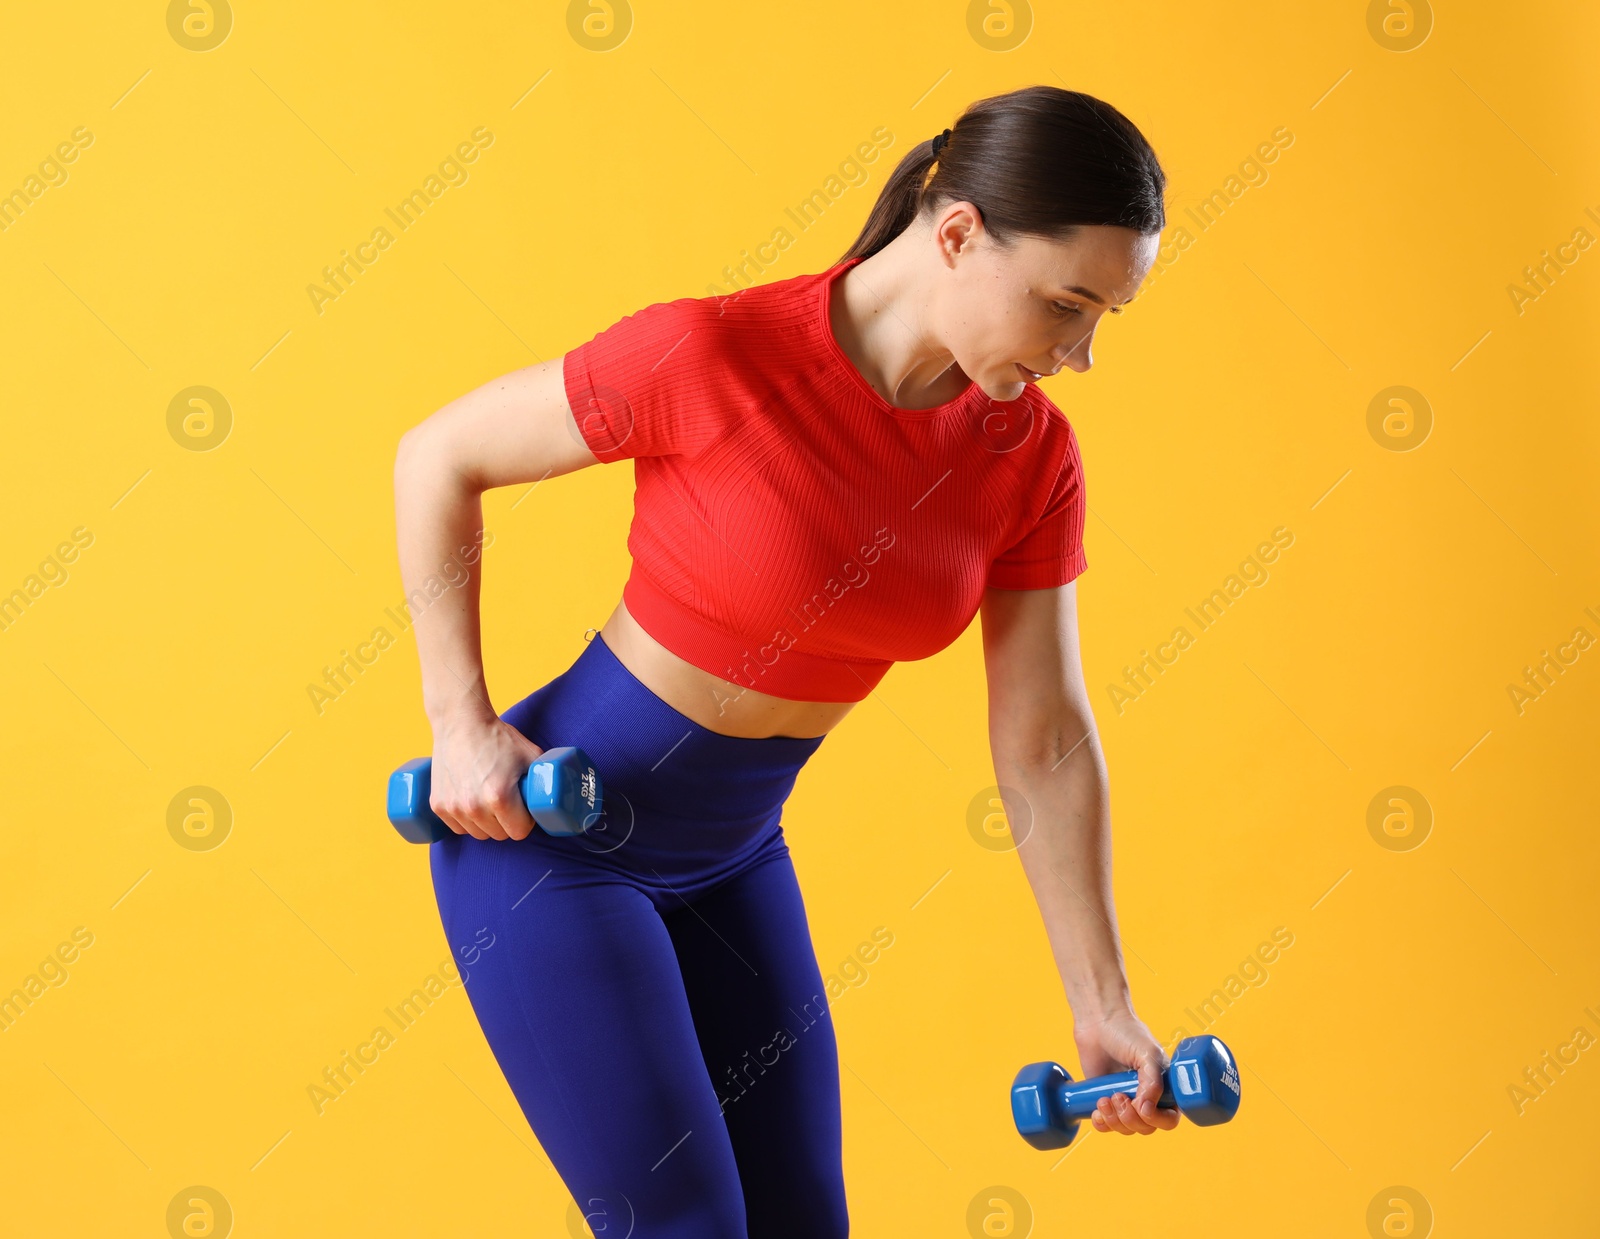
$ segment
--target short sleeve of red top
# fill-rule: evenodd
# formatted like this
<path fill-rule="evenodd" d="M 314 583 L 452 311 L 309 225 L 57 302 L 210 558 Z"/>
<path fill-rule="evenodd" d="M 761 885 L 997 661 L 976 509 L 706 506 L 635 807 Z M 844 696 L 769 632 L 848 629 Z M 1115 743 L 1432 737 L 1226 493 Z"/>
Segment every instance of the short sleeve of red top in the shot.
<path fill-rule="evenodd" d="M 628 543 L 634 562 L 622 597 L 633 617 L 665 647 L 712 674 L 771 695 L 798 700 L 863 700 L 894 662 L 930 657 L 960 636 L 977 612 L 985 588 L 1013 590 L 1055 588 L 1084 572 L 1084 488 L 1077 439 L 1063 414 L 1034 384 L 1012 402 L 992 402 L 975 383 L 949 403 L 925 410 L 896 409 L 873 389 L 840 349 L 829 325 L 827 302 L 836 281 L 857 259 L 819 273 L 793 277 L 723 297 L 687 298 L 646 306 L 565 354 L 563 369 L 568 400 L 583 438 L 599 461 L 634 459 L 635 502 Z"/>

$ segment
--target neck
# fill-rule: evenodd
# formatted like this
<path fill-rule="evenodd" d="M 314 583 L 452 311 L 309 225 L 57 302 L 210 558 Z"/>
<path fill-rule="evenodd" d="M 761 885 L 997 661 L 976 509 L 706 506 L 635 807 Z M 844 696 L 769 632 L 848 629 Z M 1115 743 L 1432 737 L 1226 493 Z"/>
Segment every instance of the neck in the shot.
<path fill-rule="evenodd" d="M 856 264 L 835 283 L 831 300 L 831 325 L 839 345 L 870 385 L 893 406 L 913 410 L 933 407 L 956 398 L 971 382 L 956 364 L 952 353 L 942 345 L 934 331 L 934 290 L 928 281 L 926 258 L 921 252 L 928 239 L 909 228 L 878 252 Z"/>

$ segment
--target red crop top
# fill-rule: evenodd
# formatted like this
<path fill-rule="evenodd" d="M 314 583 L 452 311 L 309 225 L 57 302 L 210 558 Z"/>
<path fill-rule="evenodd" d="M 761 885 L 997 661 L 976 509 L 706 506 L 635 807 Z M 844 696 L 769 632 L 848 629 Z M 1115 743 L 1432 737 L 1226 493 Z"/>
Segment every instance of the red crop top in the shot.
<path fill-rule="evenodd" d="M 834 339 L 828 316 L 829 291 L 856 258 L 819 273 L 796 276 L 724 297 L 682 298 L 633 312 L 564 356 L 565 391 L 584 440 L 599 460 L 635 459 L 635 509 L 627 544 L 634 560 L 622 599 L 639 624 L 666 648 L 718 677 L 786 699 L 841 702 L 863 700 L 895 661 L 925 659 L 953 642 L 976 616 L 984 589 L 1043 589 L 1068 583 L 1085 569 L 1083 481 L 1075 433 L 1053 402 L 1031 383 L 1016 401 L 995 403 L 973 382 L 953 401 L 920 411 L 895 408 L 869 385 Z"/>

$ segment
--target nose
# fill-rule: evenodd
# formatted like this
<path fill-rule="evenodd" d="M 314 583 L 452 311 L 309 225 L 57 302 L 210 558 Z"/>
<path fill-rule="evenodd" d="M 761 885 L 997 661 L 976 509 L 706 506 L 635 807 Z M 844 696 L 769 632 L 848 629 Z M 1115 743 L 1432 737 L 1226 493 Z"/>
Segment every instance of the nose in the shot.
<path fill-rule="evenodd" d="M 1085 373 L 1093 366 L 1092 349 L 1092 339 L 1098 323 L 1098 317 L 1095 321 L 1077 335 L 1068 339 L 1063 350 L 1057 351 L 1058 366 L 1064 365 L 1079 373 Z"/>

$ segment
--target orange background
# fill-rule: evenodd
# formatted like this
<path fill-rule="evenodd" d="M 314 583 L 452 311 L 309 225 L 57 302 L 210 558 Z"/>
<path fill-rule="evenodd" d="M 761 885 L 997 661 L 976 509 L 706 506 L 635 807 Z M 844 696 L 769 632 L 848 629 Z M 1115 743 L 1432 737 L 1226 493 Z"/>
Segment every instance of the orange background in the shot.
<path fill-rule="evenodd" d="M 386 772 L 430 746 L 409 633 L 319 714 L 305 689 L 399 603 L 390 470 L 400 433 L 495 374 L 558 355 L 643 304 L 732 288 L 724 271 L 787 223 L 784 209 L 840 175 L 838 201 L 757 279 L 821 271 L 851 242 L 892 163 L 978 98 L 1039 82 L 1106 97 L 1144 128 L 1170 175 L 1166 263 L 1136 303 L 1099 333 L 1094 371 L 1046 383 L 1081 437 L 1091 515 L 1080 597 L 1086 670 L 1111 767 L 1118 907 L 1137 1009 L 1162 1039 L 1205 1018 L 1243 1064 L 1244 1105 L 1233 1125 L 1136 1140 L 1085 1134 L 1066 1158 L 1029 1149 L 1011 1128 L 1006 1088 L 1023 1062 L 1072 1058 L 1069 1011 L 1019 864 L 972 823 L 992 784 L 978 626 L 934 659 L 898 666 L 817 753 L 785 812 L 823 972 L 852 979 L 836 1007 L 853 1234 L 1054 1235 L 1073 1229 L 1275 1236 L 1591 1234 L 1597 1204 L 1590 1116 L 1600 1092 L 1600 1009 L 1594 777 L 1600 653 L 1571 639 L 1600 636 L 1594 358 L 1600 250 L 1556 248 L 1600 233 L 1593 6 L 1378 7 L 994 5 L 642 5 L 571 26 L 567 6 L 272 3 L 169 16 L 162 3 L 13 8 L 0 19 L 0 192 L 25 192 L 0 238 L 5 301 L 0 593 L 41 585 L 0 634 L 7 803 L 0 910 L 0 995 L 34 986 L 0 1035 L 8 1225 L 18 1234 L 243 1235 L 583 1233 L 455 985 L 319 1115 L 306 1089 L 448 959 L 422 851 L 399 843 L 379 807 Z M 615 466 L 488 495 L 484 637 L 489 686 L 501 710 L 568 666 L 624 581 L 631 471 Z M 421 217 L 319 313 L 306 289 L 480 127 L 493 137 Z M 1293 542 L 1130 703 L 1110 690 L 1280 528 Z M 862 177 L 840 167 L 881 126 L 894 141 Z M 1531 699 L 1508 691 L 1546 656 L 1566 659 Z M 893 941 L 863 970 L 846 963 L 881 928 Z M 1535 1100 L 1525 1072 L 1568 1047 Z M 1280 928 L 1292 945 L 1245 963 Z M 1523 269 L 1567 253 L 1538 286 Z M 1220 191 L 1207 227 L 1186 213 Z"/>

